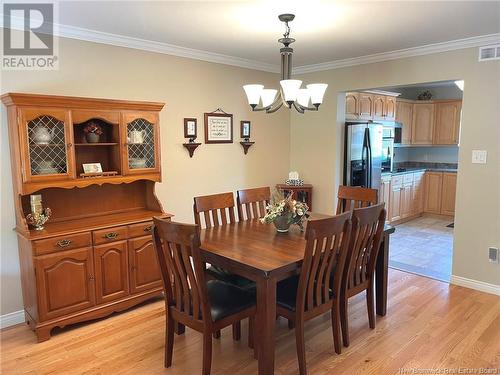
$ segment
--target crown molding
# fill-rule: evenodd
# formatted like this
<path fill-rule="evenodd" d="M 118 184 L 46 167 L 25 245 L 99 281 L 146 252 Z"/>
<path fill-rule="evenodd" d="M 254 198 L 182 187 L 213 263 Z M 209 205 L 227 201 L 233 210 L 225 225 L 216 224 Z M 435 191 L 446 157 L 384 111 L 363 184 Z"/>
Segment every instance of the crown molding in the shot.
<path fill-rule="evenodd" d="M 61 37 L 117 46 L 176 56 L 198 60 L 234 66 L 273 73 L 280 73 L 280 66 L 253 60 L 201 50 L 184 47 L 166 43 L 109 33 L 73 26 L 54 23 L 54 35 Z M 393 51 L 327 62 L 296 67 L 292 70 L 292 74 L 301 74 L 385 61 L 436 53 L 500 43 L 500 33 L 492 34 L 432 44 Z M 11 27 L 22 31 L 24 23 L 24 18 L 13 17 Z M 3 27 L 3 14 L 0 14 L 0 26 Z"/>
<path fill-rule="evenodd" d="M 135 49 L 158 53 L 203 61 L 234 66 L 273 73 L 279 73 L 280 69 L 279 65 L 271 64 L 253 60 L 206 51 L 179 46 L 171 44 L 104 32 L 73 26 L 54 23 L 54 35 L 60 37 L 68 38 Z M 24 24 L 24 18 L 18 17 L 12 17 L 11 29 L 23 30 Z M 0 16 L 1 27 L 3 27 L 3 16 L 0 12 Z"/>
<path fill-rule="evenodd" d="M 393 51 L 374 54 L 322 63 L 300 66 L 293 69 L 293 74 L 301 74 L 334 69 L 353 66 L 380 62 L 410 57 L 419 56 L 455 50 L 467 48 L 476 47 L 499 43 L 500 39 L 500 33 L 497 33 L 445 42 L 432 44 Z"/>

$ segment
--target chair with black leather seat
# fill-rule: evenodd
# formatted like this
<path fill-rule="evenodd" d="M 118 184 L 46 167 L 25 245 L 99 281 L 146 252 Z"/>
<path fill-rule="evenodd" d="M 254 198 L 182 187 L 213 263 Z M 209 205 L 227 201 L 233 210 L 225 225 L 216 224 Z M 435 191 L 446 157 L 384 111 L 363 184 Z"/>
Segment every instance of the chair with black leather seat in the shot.
<path fill-rule="evenodd" d="M 306 231 L 306 243 L 303 263 L 299 276 L 289 278 L 278 283 L 277 290 L 277 314 L 293 321 L 295 325 L 296 343 L 300 374 L 306 374 L 306 365 L 304 335 L 304 322 L 331 310 L 333 338 L 335 351 L 340 354 L 341 350 L 341 330 L 339 298 L 341 294 L 342 281 L 347 254 L 351 227 L 350 219 L 351 213 L 345 213 L 330 218 L 308 221 Z"/>
<path fill-rule="evenodd" d="M 195 223 L 201 227 L 210 228 L 225 225 L 236 222 L 234 208 L 235 206 L 233 193 L 229 192 L 212 195 L 195 197 L 193 207 Z M 206 271 L 209 278 L 216 279 L 227 282 L 242 288 L 251 290 L 255 289 L 255 283 L 239 275 L 233 274 L 222 268 L 212 265 Z M 235 323 L 233 327 L 233 339 L 239 340 L 241 335 L 241 324 Z M 213 337 L 220 338 L 220 332 L 215 332 Z"/>
<path fill-rule="evenodd" d="M 227 326 L 246 318 L 254 319 L 255 313 L 255 295 L 230 284 L 217 280 L 206 281 L 203 261 L 200 252 L 199 226 L 175 223 L 159 218 L 154 218 L 154 244 L 162 276 L 164 286 L 166 310 L 165 367 L 170 367 L 172 363 L 174 332 L 174 323 L 179 322 L 203 334 L 203 361 L 202 374 L 210 374 L 212 351 L 212 334 Z"/>
<path fill-rule="evenodd" d="M 240 221 L 253 219 L 260 218 L 264 217 L 266 213 L 266 207 L 269 203 L 271 198 L 271 192 L 269 187 L 262 187 L 260 188 L 243 189 L 237 191 L 237 206 L 239 219 Z"/>
<path fill-rule="evenodd" d="M 344 293 L 341 298 L 342 333 L 344 346 L 349 346 L 348 319 L 347 306 L 348 308 L 348 299 L 366 290 L 366 298 L 369 322 L 370 328 L 375 329 L 374 284 L 374 275 L 377 257 L 379 252 L 382 240 L 386 216 L 385 203 L 368 207 L 355 209 L 352 211 L 352 229 L 347 260 L 344 275 L 343 285 L 345 286 Z"/>

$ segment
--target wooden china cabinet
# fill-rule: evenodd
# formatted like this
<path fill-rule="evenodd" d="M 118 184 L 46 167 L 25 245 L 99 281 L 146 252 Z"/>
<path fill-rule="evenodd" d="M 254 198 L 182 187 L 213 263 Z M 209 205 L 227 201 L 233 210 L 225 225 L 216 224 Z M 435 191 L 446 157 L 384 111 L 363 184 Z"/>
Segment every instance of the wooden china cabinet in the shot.
<path fill-rule="evenodd" d="M 0 97 L 7 108 L 16 219 L 24 306 L 26 321 L 36 333 L 39 341 L 49 340 L 52 328 L 101 317 L 122 310 L 162 294 L 162 284 L 151 235 L 153 216 L 172 217 L 165 213 L 155 194 L 155 183 L 161 181 L 159 136 L 159 114 L 165 103 L 143 102 L 11 93 Z M 31 194 L 41 194 L 44 207 L 50 207 L 53 215 L 43 230 L 35 230 L 28 225 L 25 217 L 31 212 L 30 199 Z M 83 129 L 91 122 L 97 125 L 103 130 L 97 143 L 88 143 Z M 100 163 L 104 173 L 85 174 L 82 166 L 87 163 Z"/>

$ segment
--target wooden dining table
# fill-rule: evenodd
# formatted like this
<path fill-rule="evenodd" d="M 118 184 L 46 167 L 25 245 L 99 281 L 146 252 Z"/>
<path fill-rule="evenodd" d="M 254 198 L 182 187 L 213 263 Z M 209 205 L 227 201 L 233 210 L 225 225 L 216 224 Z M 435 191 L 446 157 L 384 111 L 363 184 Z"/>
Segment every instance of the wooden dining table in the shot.
<path fill-rule="evenodd" d="M 261 375 L 274 374 L 274 368 L 276 307 L 276 286 L 279 281 L 298 273 L 304 257 L 305 243 L 304 233 L 296 226 L 292 226 L 288 233 L 278 233 L 273 224 L 262 224 L 259 219 L 254 219 L 201 230 L 201 253 L 205 261 L 256 282 L 256 301 L 257 307 L 255 345 L 257 345 L 258 371 Z M 393 227 L 387 226 L 384 230 L 384 237 L 379 254 L 376 267 L 376 313 L 382 316 L 386 315 L 389 237 L 394 231 Z M 318 214 L 311 214 L 309 220 L 325 218 L 330 216 Z"/>

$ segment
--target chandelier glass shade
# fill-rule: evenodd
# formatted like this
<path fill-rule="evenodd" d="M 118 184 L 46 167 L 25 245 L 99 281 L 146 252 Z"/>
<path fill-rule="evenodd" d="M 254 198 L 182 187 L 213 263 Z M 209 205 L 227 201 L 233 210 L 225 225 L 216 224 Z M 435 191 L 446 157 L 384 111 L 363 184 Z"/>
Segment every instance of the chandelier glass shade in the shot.
<path fill-rule="evenodd" d="M 323 100 L 328 84 L 320 83 L 307 84 L 305 88 L 301 88 L 302 84 L 301 80 L 291 79 L 292 65 L 292 59 L 293 49 L 288 46 L 296 40 L 289 37 L 290 29 L 288 24 L 296 17 L 292 14 L 281 14 L 278 19 L 286 24 L 286 32 L 278 41 L 285 46 L 280 49 L 281 59 L 281 72 L 280 89 L 266 89 L 262 84 L 249 84 L 242 86 L 245 92 L 249 103 L 253 111 L 266 111 L 266 113 L 272 113 L 277 111 L 284 105 L 290 108 L 294 107 L 299 113 L 303 113 L 307 110 L 317 111 Z"/>

